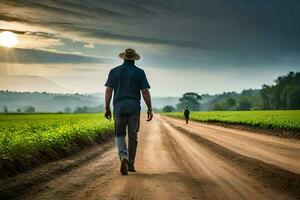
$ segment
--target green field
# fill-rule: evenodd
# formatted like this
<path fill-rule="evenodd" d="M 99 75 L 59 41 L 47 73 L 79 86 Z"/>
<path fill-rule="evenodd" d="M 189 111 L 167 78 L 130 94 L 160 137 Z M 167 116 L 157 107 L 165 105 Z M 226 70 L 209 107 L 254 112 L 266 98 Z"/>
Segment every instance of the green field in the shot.
<path fill-rule="evenodd" d="M 67 153 L 74 150 L 74 146 L 81 144 L 88 144 L 107 133 L 113 133 L 113 123 L 105 119 L 102 114 L 33 114 L 31 115 L 0 115 L 0 161 L 4 161 L 27 160 L 34 159 L 42 153 L 47 153 L 51 152 L 55 153 L 62 152 Z"/>
<path fill-rule="evenodd" d="M 191 112 L 190 119 L 195 121 L 206 122 L 218 122 L 230 124 L 247 125 L 261 128 L 274 129 L 291 130 L 300 131 L 300 110 L 281 110 L 279 111 L 221 111 L 199 112 Z M 180 118 L 184 118 L 183 113 L 176 112 L 172 113 L 164 113 L 165 115 Z"/>

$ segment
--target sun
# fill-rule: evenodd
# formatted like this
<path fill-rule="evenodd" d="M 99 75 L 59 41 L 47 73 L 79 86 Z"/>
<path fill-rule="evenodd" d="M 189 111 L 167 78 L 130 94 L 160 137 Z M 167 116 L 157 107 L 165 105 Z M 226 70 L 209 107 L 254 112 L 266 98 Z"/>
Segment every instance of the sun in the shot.
<path fill-rule="evenodd" d="M 8 31 L 4 31 L 0 33 L 0 45 L 8 48 L 11 48 L 16 46 L 18 41 L 15 33 Z"/>

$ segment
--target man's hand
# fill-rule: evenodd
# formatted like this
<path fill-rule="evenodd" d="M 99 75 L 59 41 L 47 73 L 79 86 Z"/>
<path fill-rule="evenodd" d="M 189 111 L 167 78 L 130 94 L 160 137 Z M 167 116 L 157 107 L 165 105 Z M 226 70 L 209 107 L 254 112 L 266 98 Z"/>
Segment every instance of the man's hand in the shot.
<path fill-rule="evenodd" d="M 147 115 L 148 116 L 147 121 L 151 121 L 153 117 L 152 108 L 151 101 L 151 97 L 150 93 L 148 89 L 142 89 L 144 90 L 140 90 L 142 91 L 142 95 L 145 102 L 148 108 Z"/>
<path fill-rule="evenodd" d="M 111 120 L 111 116 L 112 117 L 110 108 L 106 108 L 105 111 L 105 115 L 104 115 L 106 119 Z"/>
<path fill-rule="evenodd" d="M 148 116 L 147 121 L 151 121 L 153 117 L 153 114 L 152 109 L 148 109 L 147 114 L 147 118 Z"/>
<path fill-rule="evenodd" d="M 108 87 L 106 88 L 105 97 L 105 115 L 104 115 L 106 119 L 111 120 L 112 114 L 111 116 L 110 103 L 113 91 L 113 88 Z"/>

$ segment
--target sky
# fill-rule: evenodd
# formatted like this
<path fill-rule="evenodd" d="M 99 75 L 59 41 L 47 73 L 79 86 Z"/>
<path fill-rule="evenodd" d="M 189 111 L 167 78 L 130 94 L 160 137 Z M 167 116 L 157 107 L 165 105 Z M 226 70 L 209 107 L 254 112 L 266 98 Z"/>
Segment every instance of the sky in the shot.
<path fill-rule="evenodd" d="M 122 60 L 117 55 L 127 48 L 133 48 L 141 55 L 141 60 L 137 61 L 136 65 L 144 70 L 150 83 L 152 95 L 157 96 L 180 96 L 185 92 L 192 92 L 213 94 L 231 91 L 239 92 L 244 89 L 259 88 L 264 84 L 273 84 L 277 77 L 286 74 L 290 71 L 300 71 L 300 0 L 198 0 L 170 0 L 166 1 L 154 0 L 45 0 L 0 0 L 0 31 L 10 31 L 16 34 L 18 41 L 17 46 L 10 48 L 0 47 L 0 75 L 7 78 L 11 77 L 38 76 L 54 82 L 70 92 L 88 93 L 101 92 L 105 90 L 104 84 L 110 69 L 121 64 Z"/>

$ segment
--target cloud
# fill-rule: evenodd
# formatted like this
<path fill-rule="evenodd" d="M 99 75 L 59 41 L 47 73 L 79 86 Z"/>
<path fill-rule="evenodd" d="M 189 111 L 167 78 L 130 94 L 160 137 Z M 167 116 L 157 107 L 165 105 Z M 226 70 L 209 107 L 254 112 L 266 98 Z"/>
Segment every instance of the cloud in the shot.
<path fill-rule="evenodd" d="M 232 0 L 225 2 L 220 0 L 202 1 L 187 0 L 184 4 L 179 0 L 162 1 L 154 0 L 144 0 L 134 1 L 115 0 L 91 1 L 85 0 L 71 1 L 67 0 L 45 1 L 32 0 L 26 1 L 16 0 L 12 1 L 2 0 L 0 6 L 0 29 L 14 29 L 20 36 L 28 34 L 27 44 L 19 47 L 30 48 L 31 41 L 38 40 L 40 41 L 31 48 L 38 49 L 58 49 L 62 51 L 71 51 L 70 44 L 64 43 L 65 39 L 80 43 L 82 49 L 76 48 L 77 51 L 85 52 L 102 57 L 107 52 L 119 52 L 121 47 L 128 46 L 136 47 L 145 53 L 145 57 L 154 57 L 162 63 L 168 62 L 177 65 L 214 67 L 215 69 L 225 67 L 260 67 L 265 65 L 269 67 L 273 65 L 285 67 L 289 65 L 298 65 L 300 56 L 300 33 L 298 20 L 300 16 L 300 1 L 267 0 L 263 2 L 259 0 L 245 2 Z"/>
<path fill-rule="evenodd" d="M 84 47 L 89 48 L 95 48 L 95 45 L 90 43 L 91 44 L 85 44 Z"/>
<path fill-rule="evenodd" d="M 71 69 L 75 71 L 86 72 L 95 72 L 99 71 L 99 69 L 93 68 L 89 68 L 91 67 L 87 68 L 78 67 L 74 67 Z"/>
<path fill-rule="evenodd" d="M 19 48 L 12 49 L 0 48 L 1 57 L 0 58 L 0 63 L 21 63 L 25 64 L 32 63 L 42 63 L 46 64 L 48 63 L 57 64 L 61 64 L 65 63 L 68 64 L 72 63 L 76 64 L 87 63 L 111 63 L 112 61 L 111 59 L 92 56 L 88 56 L 75 54 L 64 52 L 58 52 L 45 50 L 27 49 L 17 49 Z"/>
<path fill-rule="evenodd" d="M 34 33 L 27 32 L 23 34 L 17 34 L 18 41 L 17 46 L 17 48 L 34 49 L 38 49 L 52 47 L 58 46 L 63 44 L 59 38 L 51 37 L 47 37 L 43 35 Z"/>
<path fill-rule="evenodd" d="M 30 26 L 48 29 L 52 33 L 58 34 L 62 37 L 66 36 L 75 40 L 87 43 L 97 42 L 102 43 L 103 39 L 110 40 L 108 39 L 115 40 L 118 35 L 111 32 L 124 32 L 123 28 L 128 25 L 133 27 L 137 25 L 139 26 L 147 20 L 161 15 L 164 13 L 169 13 L 174 10 L 156 2 L 145 2 L 140 5 L 129 1 L 127 2 L 117 0 L 96 2 L 86 1 L 83 0 L 74 2 L 66 1 L 52 1 L 51 3 L 32 0 L 33 1 L 4 1 L 6 0 L 0 2 L 1 9 L 0 18 L 4 21 L 22 23 L 23 27 L 27 24 L 26 31 L 30 31 Z M 134 40 L 135 34 L 123 33 L 125 34 L 119 34 L 119 40 L 130 43 L 137 41 L 135 38 Z M 97 35 L 93 35 L 92 26 L 97 30 L 111 33 L 111 35 L 106 34 L 106 37 L 102 38 Z M 128 40 L 121 35 L 128 35 Z M 138 42 L 142 42 L 143 40 L 139 38 Z M 110 28 L 116 29 L 111 31 Z M 146 38 L 145 44 L 148 43 Z M 18 14 L 22 12 L 22 16 Z M 92 31 L 89 35 L 88 31 Z M 11 27 L 12 24 L 6 28 Z M 42 18 L 38 16 L 43 16 Z"/>
<path fill-rule="evenodd" d="M 53 1 L 40 1 L 36 0 L 26 1 L 17 0 L 13 1 L 4 0 L 0 2 L 1 8 L 0 19 L 11 22 L 29 23 L 33 26 L 41 26 L 61 36 L 91 44 L 111 43 L 115 45 L 117 41 L 127 44 L 137 43 L 142 45 L 159 44 L 174 47 L 207 48 L 211 46 L 226 51 L 232 49 L 258 48 L 261 52 L 266 48 L 284 48 L 290 51 L 300 50 L 295 44 L 300 41 L 298 25 L 295 19 L 299 18 L 300 3 L 296 1 L 285 2 L 277 0 L 268 0 L 264 3 L 257 0 L 249 2 L 238 2 L 229 0 L 230 4 L 217 0 L 208 2 L 200 1 L 188 1 L 184 3 L 178 0 L 172 0 L 168 3 L 154 0 L 141 0 L 137 2 L 119 0 L 89 1 L 84 0 L 74 1 L 61 0 Z"/>

